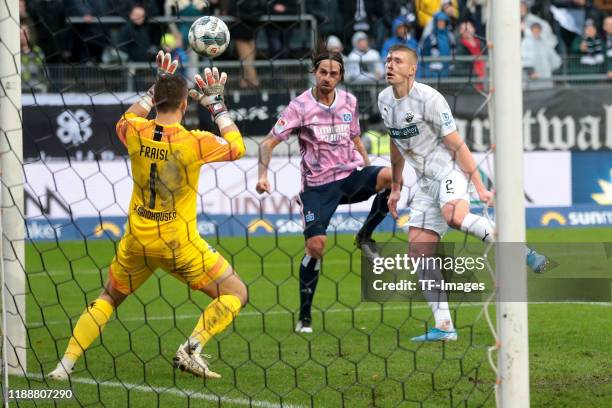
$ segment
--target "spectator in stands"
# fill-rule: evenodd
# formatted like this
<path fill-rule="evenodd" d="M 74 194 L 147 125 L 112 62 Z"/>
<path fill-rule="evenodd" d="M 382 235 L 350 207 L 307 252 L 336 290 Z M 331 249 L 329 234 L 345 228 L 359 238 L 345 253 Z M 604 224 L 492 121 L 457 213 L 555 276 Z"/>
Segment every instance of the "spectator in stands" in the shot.
<path fill-rule="evenodd" d="M 129 16 L 130 21 L 122 28 L 119 34 L 119 44 L 122 50 L 127 53 L 129 60 L 135 62 L 149 62 L 157 52 L 157 45 L 161 41 L 153 36 L 154 31 L 152 25 L 147 24 L 147 17 L 145 8 L 139 5 L 135 5 L 132 9 Z"/>
<path fill-rule="evenodd" d="M 207 0 L 166 0 L 164 8 L 164 14 L 167 16 L 174 16 L 179 18 L 184 17 L 198 17 L 204 15 L 205 8 L 207 7 Z M 181 34 L 183 40 L 183 44 L 188 44 L 188 33 L 192 23 L 191 21 L 185 21 L 183 22 L 173 23 L 169 24 L 170 29 L 173 33 L 177 32 Z"/>
<path fill-rule="evenodd" d="M 353 35 L 352 39 L 353 51 L 348 55 L 347 62 L 346 82 L 350 84 L 361 84 L 372 83 L 382 78 L 384 72 L 381 58 L 379 52 L 369 47 L 369 39 L 366 33 L 362 31 L 358 31 Z"/>
<path fill-rule="evenodd" d="M 453 33 L 457 25 L 459 12 L 455 4 L 450 0 L 443 0 L 441 8 L 439 11 L 443 12 L 449 17 L 448 28 Z M 420 38 L 419 47 L 422 48 L 424 41 L 432 32 L 434 28 L 434 19 L 432 18 L 424 27 Z"/>
<path fill-rule="evenodd" d="M 561 66 L 562 60 L 548 40 L 544 39 L 542 26 L 538 22 L 534 22 L 530 27 L 531 35 L 523 37 L 521 48 L 523 69 L 525 73 L 526 77 L 524 84 L 524 89 L 531 90 L 551 89 L 554 85 L 552 78 L 553 72 Z"/>
<path fill-rule="evenodd" d="M 333 35 L 334 36 L 340 37 L 346 40 L 343 36 L 344 30 L 343 17 L 338 0 L 308 0 L 306 3 L 306 12 L 309 14 L 314 15 L 317 21 L 317 29 L 319 36 L 319 43 L 323 39 Z"/>
<path fill-rule="evenodd" d="M 326 47 L 327 51 L 339 53 L 343 58 L 344 59 L 346 65 L 346 60 L 347 56 L 343 54 L 344 48 L 343 44 L 341 41 L 337 36 L 331 35 L 326 39 Z"/>
<path fill-rule="evenodd" d="M 267 2 L 264 0 L 229 0 L 228 9 L 228 14 L 237 18 L 239 20 L 230 25 L 231 37 L 235 46 L 236 53 L 242 64 L 242 68 L 243 72 L 239 82 L 241 88 L 255 88 L 259 86 L 259 80 L 253 63 L 256 56 L 256 39 L 257 33 L 261 25 L 259 21 L 262 16 L 267 12 Z"/>
<path fill-rule="evenodd" d="M 450 73 L 450 57 L 452 56 L 455 45 L 454 37 L 448 28 L 449 16 L 443 12 L 437 12 L 434 17 L 434 29 L 430 35 L 424 40 L 422 51 L 423 57 L 441 58 L 441 61 L 427 62 L 423 64 L 425 77 L 432 77 L 436 78 L 443 77 L 448 77 Z"/>
<path fill-rule="evenodd" d="M 65 9 L 63 0 L 28 0 L 26 7 L 27 13 L 36 25 L 36 31 L 37 37 L 46 39 L 39 44 L 46 57 L 46 63 L 59 63 L 64 62 L 71 57 L 72 35 L 72 31 L 66 27 L 66 18 L 67 14 Z"/>
<path fill-rule="evenodd" d="M 549 23 L 545 20 L 531 13 L 528 2 L 527 0 L 522 0 L 520 6 L 521 20 L 522 32 L 524 37 L 530 37 L 532 34 L 531 26 L 536 23 L 541 27 L 541 39 L 552 47 L 556 47 L 558 40 Z"/>
<path fill-rule="evenodd" d="M 390 47 L 397 44 L 403 44 L 418 52 L 418 44 L 413 35 L 412 25 L 416 20 L 414 15 L 412 13 L 407 16 L 401 16 L 394 19 L 392 27 L 393 36 L 385 41 L 381 50 L 381 56 L 383 61 L 385 61 Z"/>
<path fill-rule="evenodd" d="M 185 71 L 185 66 L 187 66 L 189 59 L 189 57 L 183 46 L 183 38 L 180 32 L 174 32 L 172 33 L 167 33 L 162 36 L 160 45 L 163 51 L 171 54 L 173 61 L 179 59 L 179 65 L 178 72 L 184 75 Z"/>
<path fill-rule="evenodd" d="M 38 46 L 30 41 L 29 34 L 29 27 L 22 23 L 20 27 L 21 67 L 22 88 L 22 92 L 47 92 L 49 83 L 44 63 L 45 58 L 42 49 Z"/>
<path fill-rule="evenodd" d="M 415 20 L 412 4 L 412 2 L 403 0 L 376 0 L 377 5 L 374 9 L 371 17 L 372 23 L 371 36 L 373 40 L 374 48 L 378 50 L 382 49 L 385 41 L 390 37 L 394 37 L 393 24 L 394 19 L 400 16 L 408 17 L 408 14 L 412 14 L 412 18 Z"/>
<path fill-rule="evenodd" d="M 27 0 L 19 0 L 19 18 L 20 24 L 28 26 L 29 37 L 28 35 L 29 41 L 33 44 L 38 44 L 38 39 L 36 29 L 35 22 L 30 13 L 27 7 Z"/>
<path fill-rule="evenodd" d="M 580 56 L 580 64 L 575 66 L 574 73 L 598 73 L 603 72 L 605 59 L 604 54 L 604 50 L 601 38 L 598 35 L 594 20 L 588 19 L 585 24 L 582 36 L 575 38 L 571 46 L 570 50 L 573 55 Z"/>
<path fill-rule="evenodd" d="M 467 76 L 471 78 L 475 88 L 481 92 L 484 88 L 484 80 L 486 76 L 486 62 L 482 59 L 477 59 L 484 54 L 486 50 L 481 40 L 475 37 L 475 28 L 471 22 L 467 21 L 460 24 L 459 29 L 460 36 L 457 43 L 456 56 L 470 56 L 474 58 L 474 61 L 468 61 L 458 60 L 455 62 L 454 73 L 461 76 Z"/>
<path fill-rule="evenodd" d="M 459 19 L 462 21 L 470 21 L 473 25 L 475 29 L 475 35 L 480 38 L 486 38 L 486 33 L 487 5 L 490 0 L 466 0 L 461 10 Z"/>
<path fill-rule="evenodd" d="M 289 58 L 290 41 L 292 33 L 292 28 L 296 26 L 296 21 L 276 21 L 265 25 L 268 44 L 268 54 L 270 58 Z M 282 16 L 299 14 L 299 6 L 297 0 L 273 0 L 268 6 L 268 15 L 273 16 Z"/>
<path fill-rule="evenodd" d="M 608 78 L 612 80 L 612 15 L 609 15 L 604 19 L 603 24 L 603 39 L 605 51 L 606 69 Z"/>
<path fill-rule="evenodd" d="M 560 41 L 560 51 L 564 53 L 571 48 L 577 38 L 581 38 L 581 33 L 586 21 L 591 15 L 593 11 L 592 4 L 594 0 L 551 0 L 551 13 L 554 19 L 553 21 L 555 30 Z"/>
<path fill-rule="evenodd" d="M 452 11 L 448 11 L 448 15 L 457 18 L 459 9 L 457 0 L 415 0 L 415 6 L 416 16 L 420 33 L 420 38 L 427 37 L 431 31 L 427 32 L 424 32 L 426 28 L 433 18 L 435 14 L 441 11 L 445 8 L 446 4 L 450 4 Z M 433 29 L 433 24 L 431 28 Z"/>

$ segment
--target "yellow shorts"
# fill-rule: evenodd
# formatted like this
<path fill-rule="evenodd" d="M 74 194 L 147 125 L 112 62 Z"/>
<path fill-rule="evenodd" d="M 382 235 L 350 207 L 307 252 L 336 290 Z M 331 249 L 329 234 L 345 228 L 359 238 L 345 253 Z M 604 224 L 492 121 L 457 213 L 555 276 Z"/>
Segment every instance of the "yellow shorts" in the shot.
<path fill-rule="evenodd" d="M 205 240 L 198 238 L 193 241 L 185 249 L 174 251 L 173 255 L 166 256 L 146 255 L 128 250 L 125 248 L 133 248 L 129 241 L 135 239 L 126 235 L 121 241 L 116 254 L 109 268 L 109 280 L 114 288 L 127 295 L 138 289 L 154 272 L 159 267 L 187 284 L 194 290 L 198 290 L 221 277 L 230 267 L 229 263 L 213 248 Z"/>

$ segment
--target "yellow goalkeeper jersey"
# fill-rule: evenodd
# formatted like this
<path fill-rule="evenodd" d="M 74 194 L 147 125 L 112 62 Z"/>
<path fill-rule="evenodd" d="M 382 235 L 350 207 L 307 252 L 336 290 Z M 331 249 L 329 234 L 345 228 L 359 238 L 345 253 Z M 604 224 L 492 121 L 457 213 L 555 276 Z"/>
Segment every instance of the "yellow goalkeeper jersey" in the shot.
<path fill-rule="evenodd" d="M 127 148 L 131 163 L 132 178 L 134 182 L 128 217 L 128 227 L 124 238 L 127 238 L 126 250 L 153 256 L 173 256 L 200 238 L 197 228 L 196 213 L 196 204 L 200 167 L 205 163 L 236 160 L 244 155 L 244 146 L 240 132 L 229 132 L 222 138 L 211 133 L 197 130 L 188 132 L 180 123 L 162 126 L 156 122 L 127 112 L 118 122 L 116 128 L 118 136 Z"/>

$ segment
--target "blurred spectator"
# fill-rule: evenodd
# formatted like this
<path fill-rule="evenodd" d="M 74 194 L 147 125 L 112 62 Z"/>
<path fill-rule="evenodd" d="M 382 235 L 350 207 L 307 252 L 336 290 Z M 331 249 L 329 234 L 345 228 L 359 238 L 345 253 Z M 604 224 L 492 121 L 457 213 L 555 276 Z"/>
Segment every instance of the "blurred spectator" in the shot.
<path fill-rule="evenodd" d="M 29 29 L 27 25 L 21 23 L 20 30 L 21 67 L 22 92 L 46 92 L 49 84 L 47 75 L 45 69 L 44 61 L 45 57 L 41 48 L 29 40 Z"/>
<path fill-rule="evenodd" d="M 574 68 L 574 73 L 596 73 L 603 72 L 604 64 L 604 51 L 602 41 L 599 37 L 597 31 L 594 21 L 590 19 L 586 21 L 584 28 L 582 37 L 576 37 L 571 46 L 570 50 L 573 55 L 580 55 L 580 64 Z"/>
<path fill-rule="evenodd" d="M 594 0 L 593 3 L 594 7 L 600 12 L 604 13 L 608 16 L 612 15 L 612 1 L 610 0 Z"/>
<path fill-rule="evenodd" d="M 460 24 L 459 29 L 460 36 L 457 43 L 456 56 L 470 56 L 476 59 L 474 61 L 456 61 L 454 71 L 456 75 L 467 76 L 471 78 L 476 78 L 477 80 L 474 87 L 481 92 L 484 88 L 484 80 L 486 76 L 486 63 L 484 60 L 475 58 L 482 56 L 485 51 L 482 41 L 475 36 L 475 28 L 471 22 L 467 21 Z"/>
<path fill-rule="evenodd" d="M 160 44 L 161 48 L 166 52 L 169 52 L 172 56 L 172 60 L 179 59 L 179 67 L 178 69 L 181 74 L 185 74 L 185 67 L 188 65 L 189 57 L 183 46 L 183 38 L 181 34 L 177 32 L 172 33 L 167 33 L 162 36 Z"/>
<path fill-rule="evenodd" d="M 550 89 L 555 85 L 552 79 L 553 71 L 559 68 L 562 62 L 561 58 L 556 52 L 554 48 L 548 41 L 543 38 L 543 33 L 542 26 L 536 22 L 530 26 L 531 35 L 523 37 L 521 46 L 522 60 L 523 68 L 527 77 L 524 85 L 524 89 L 531 90 Z"/>
<path fill-rule="evenodd" d="M 466 0 L 464 5 L 460 12 L 460 21 L 470 21 L 473 25 L 475 29 L 475 35 L 481 38 L 486 38 L 486 33 L 487 5 L 490 0 Z"/>
<path fill-rule="evenodd" d="M 256 56 L 256 36 L 260 26 L 259 20 L 267 11 L 267 4 L 265 0 L 229 0 L 228 9 L 228 14 L 237 18 L 238 20 L 230 26 L 231 37 L 235 46 L 236 53 L 242 64 L 243 75 L 241 77 L 239 82 L 241 88 L 251 88 L 259 86 L 259 80 L 253 63 Z"/>
<path fill-rule="evenodd" d="M 605 50 L 607 75 L 609 79 L 612 79 L 612 15 L 605 17 L 603 24 L 603 38 Z"/>
<path fill-rule="evenodd" d="M 412 3 L 401 0 L 378 0 L 377 5 L 374 9 L 371 18 L 372 27 L 371 30 L 371 36 L 374 41 L 374 48 L 378 50 L 382 48 L 386 39 L 394 36 L 394 32 L 392 28 L 394 19 L 400 16 L 406 16 L 411 13 L 413 18 L 415 18 L 412 8 Z"/>
<path fill-rule="evenodd" d="M 96 18 L 111 15 L 118 11 L 113 8 L 112 0 L 65 0 L 66 10 L 68 16 L 73 17 L 82 17 L 86 23 L 73 23 L 72 28 L 75 33 L 74 40 L 72 47 L 72 56 L 74 61 L 79 62 L 89 60 L 96 62 L 100 62 L 104 48 L 109 44 L 107 39 L 109 38 L 108 27 L 103 24 L 97 22 Z"/>
<path fill-rule="evenodd" d="M 459 10 L 454 3 L 450 0 L 443 0 L 441 8 L 439 11 L 446 13 L 449 18 L 448 29 L 453 33 L 458 21 Z M 434 20 L 430 19 L 423 29 L 422 33 L 420 38 L 419 47 L 423 47 L 424 39 L 426 38 L 432 33 L 434 26 Z"/>
<path fill-rule="evenodd" d="M 435 14 L 441 11 L 446 4 L 450 4 L 452 11 L 449 15 L 453 14 L 454 19 L 458 17 L 458 0 L 415 0 L 415 8 L 418 25 L 423 31 L 430 22 Z M 430 29 L 429 33 L 422 33 L 421 38 L 428 35 L 431 31 Z"/>
<path fill-rule="evenodd" d="M 37 37 L 46 39 L 39 44 L 44 53 L 47 63 L 61 63 L 71 57 L 72 33 L 71 28 L 66 23 L 66 14 L 63 0 L 28 0 L 26 9 L 28 14 L 35 23 Z"/>
<path fill-rule="evenodd" d="M 315 16 L 317 23 L 317 29 L 319 36 L 320 34 L 319 42 L 324 38 L 331 36 L 343 37 L 344 27 L 341 11 L 338 0 L 306 0 L 306 12 Z"/>
<path fill-rule="evenodd" d="M 416 40 L 413 36 L 412 24 L 415 22 L 415 15 L 410 13 L 408 17 L 402 16 L 395 18 L 392 26 L 393 36 L 385 41 L 381 50 L 381 56 L 383 61 L 385 61 L 390 47 L 397 44 L 403 44 L 416 51 L 418 50 L 418 44 Z"/>
<path fill-rule="evenodd" d="M 34 20 L 30 14 L 27 7 L 27 0 L 19 0 L 19 20 L 21 25 L 27 25 L 29 34 L 28 37 L 29 41 L 33 44 L 37 44 L 38 40 L 37 33 Z"/>
<path fill-rule="evenodd" d="M 423 57 L 441 57 L 447 60 L 430 62 L 424 63 L 424 76 L 437 78 L 442 77 L 448 77 L 450 73 L 451 58 L 455 44 L 453 35 L 448 28 L 449 16 L 443 12 L 437 12 L 434 17 L 434 28 L 431 34 L 425 38 L 423 45 L 422 52 Z"/>
<path fill-rule="evenodd" d="M 346 57 L 343 52 L 344 51 L 344 47 L 341 41 L 337 36 L 331 35 L 326 40 L 326 50 L 330 51 L 331 52 L 335 52 L 340 53 L 345 61 L 346 63 Z"/>
<path fill-rule="evenodd" d="M 207 6 L 207 0 L 167 0 L 165 4 L 164 13 L 167 16 L 175 16 L 179 18 L 184 17 L 199 17 L 204 15 L 204 11 Z M 188 33 L 192 23 L 191 21 L 184 21 L 186 22 L 171 23 L 169 25 L 171 32 L 179 32 L 181 35 L 183 40 L 183 44 L 188 44 Z"/>
<path fill-rule="evenodd" d="M 347 62 L 347 83 L 357 84 L 372 83 L 382 78 L 383 74 L 383 67 L 380 55 L 376 50 L 370 48 L 367 34 L 362 31 L 357 31 L 352 38 L 353 51 L 348 55 Z"/>
<path fill-rule="evenodd" d="M 157 52 L 160 39 L 154 37 L 154 29 L 153 25 L 147 23 L 147 17 L 145 8 L 136 4 L 132 9 L 129 16 L 130 21 L 123 26 L 119 34 L 119 44 L 122 51 L 126 52 L 130 61 L 137 62 L 149 62 Z"/>
<path fill-rule="evenodd" d="M 522 0 L 520 6 L 522 32 L 524 37 L 531 37 L 532 33 L 531 26 L 536 23 L 540 25 L 541 29 L 541 39 L 552 47 L 556 47 L 558 41 L 550 25 L 543 19 L 531 13 L 527 0 Z"/>
<path fill-rule="evenodd" d="M 289 57 L 289 48 L 292 31 L 292 27 L 296 27 L 296 21 L 292 21 L 284 22 L 277 21 L 266 24 L 266 35 L 268 43 L 269 58 L 285 58 Z M 269 5 L 268 14 L 271 16 L 294 15 L 299 14 L 299 8 L 297 0 L 273 0 Z"/>
<path fill-rule="evenodd" d="M 559 44 L 561 52 L 566 52 L 573 44 L 576 39 L 580 37 L 586 20 L 592 9 L 592 0 L 551 0 L 551 13 L 554 19 L 554 27 L 560 42 Z"/>

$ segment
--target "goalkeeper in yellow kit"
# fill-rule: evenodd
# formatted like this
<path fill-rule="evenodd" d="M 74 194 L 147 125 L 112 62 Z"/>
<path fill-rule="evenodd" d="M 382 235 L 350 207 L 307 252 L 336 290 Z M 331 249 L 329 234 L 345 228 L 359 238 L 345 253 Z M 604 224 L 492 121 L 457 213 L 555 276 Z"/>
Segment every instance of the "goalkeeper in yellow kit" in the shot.
<path fill-rule="evenodd" d="M 205 70 L 204 77 L 195 76 L 196 89 L 189 90 L 184 78 L 175 74 L 179 61 L 172 61 L 170 55 L 160 51 L 157 57 L 158 79 L 146 95 L 130 107 L 117 123 L 117 135 L 128 149 L 134 183 L 126 230 L 109 269 L 109 279 L 99 297 L 90 303 L 77 322 L 64 356 L 48 377 L 57 380 L 68 379 L 77 360 L 99 335 L 115 309 L 160 267 L 195 290 L 200 290 L 214 299 L 204 311 L 187 341 L 180 346 L 174 358 L 174 366 L 197 376 L 220 379 L 220 375 L 210 370 L 208 363 L 201 355 L 202 348 L 211 338 L 229 325 L 247 301 L 247 288 L 226 260 L 199 236 L 196 220 L 196 200 L 200 167 L 205 163 L 237 160 L 243 156 L 245 149 L 241 134 L 229 115 L 223 100 L 224 85 L 228 77 L 214 68 Z M 187 107 L 188 95 L 210 110 L 222 137 L 203 131 L 188 131 L 180 123 Z M 154 120 L 146 119 L 153 105 L 157 113 Z"/>

